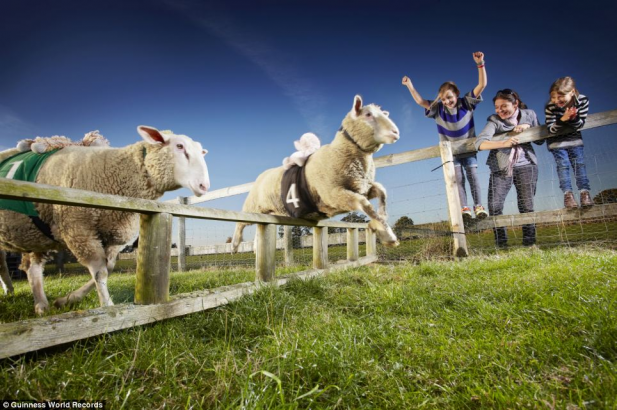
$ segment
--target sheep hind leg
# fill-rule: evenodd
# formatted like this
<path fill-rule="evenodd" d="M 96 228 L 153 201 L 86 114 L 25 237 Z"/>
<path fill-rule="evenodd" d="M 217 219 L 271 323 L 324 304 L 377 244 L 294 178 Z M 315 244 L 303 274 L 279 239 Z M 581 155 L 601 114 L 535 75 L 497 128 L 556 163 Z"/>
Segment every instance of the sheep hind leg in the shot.
<path fill-rule="evenodd" d="M 93 288 L 96 288 L 99 298 L 100 306 L 111 306 L 113 303 L 110 297 L 107 286 L 108 272 L 106 254 L 100 243 L 96 240 L 73 244 L 68 242 L 67 244 L 82 265 L 86 266 L 93 278 L 77 290 L 72 292 L 64 298 L 60 298 L 54 301 L 54 305 L 59 307 L 81 301 Z"/>
<path fill-rule="evenodd" d="M 68 294 L 67 296 L 56 299 L 54 302 L 54 307 L 62 307 L 66 305 L 71 305 L 79 302 L 96 287 L 96 283 L 95 278 L 91 279 L 79 289 Z M 112 271 L 115 265 L 116 259 L 119 252 L 124 246 L 113 246 L 106 249 L 106 266 L 108 274 Z M 102 302 L 101 306 L 105 306 Z M 110 297 L 109 300 L 111 302 Z"/>
<path fill-rule="evenodd" d="M 26 271 L 29 283 L 31 287 L 35 304 L 34 305 L 36 314 L 41 315 L 45 313 L 49 308 L 49 304 L 44 291 L 43 278 L 43 272 L 46 259 L 43 253 L 33 253 L 23 254 L 20 269 Z"/>
<path fill-rule="evenodd" d="M 352 206 L 352 209 L 364 212 L 371 220 L 369 223 L 369 227 L 372 231 L 376 232 L 378 237 L 383 245 L 389 247 L 395 247 L 399 245 L 399 241 L 384 217 L 375 211 L 373 207 L 367 198 L 351 191 L 346 191 L 339 197 L 339 201 L 343 201 Z"/>
<path fill-rule="evenodd" d="M 65 306 L 74 304 L 80 302 L 95 286 L 95 279 L 90 279 L 87 283 L 77 290 L 69 293 L 66 297 L 57 298 L 53 303 L 56 308 L 60 308 Z"/>
<path fill-rule="evenodd" d="M 243 238 L 243 231 L 246 226 L 250 225 L 252 225 L 248 223 L 238 222 L 236 225 L 235 231 L 232 242 L 232 253 L 236 253 Z"/>
<path fill-rule="evenodd" d="M 9 273 L 8 266 L 6 260 L 6 251 L 0 251 L 0 284 L 1 284 L 5 294 L 9 294 L 10 295 L 14 294 L 14 290 L 11 278 Z"/>

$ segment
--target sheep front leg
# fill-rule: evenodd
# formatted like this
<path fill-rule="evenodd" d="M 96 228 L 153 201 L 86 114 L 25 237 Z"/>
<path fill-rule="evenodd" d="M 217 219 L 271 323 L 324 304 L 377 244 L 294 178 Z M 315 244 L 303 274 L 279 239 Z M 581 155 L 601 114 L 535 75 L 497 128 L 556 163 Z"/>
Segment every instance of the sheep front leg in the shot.
<path fill-rule="evenodd" d="M 93 261 L 87 265 L 95 283 L 95 284 L 99 298 L 100 306 L 112 306 L 113 304 L 110 296 L 108 291 L 107 282 L 109 274 L 106 264 L 107 264 L 106 260 L 97 260 Z"/>
<path fill-rule="evenodd" d="M 386 191 L 382 184 L 377 182 L 373 182 L 372 186 L 367 195 L 369 202 L 371 199 L 378 198 L 379 200 L 378 214 L 385 220 L 387 220 L 387 213 L 386 206 L 387 196 Z"/>
<path fill-rule="evenodd" d="M 367 198 L 361 195 L 351 191 L 344 191 L 337 194 L 338 198 L 337 205 L 341 209 L 348 209 L 359 210 L 365 213 L 371 220 L 369 223 L 369 228 L 377 233 L 377 235 L 383 245 L 390 247 L 395 247 L 399 245 L 399 243 L 394 233 L 388 224 L 385 218 L 377 213 Z"/>
<path fill-rule="evenodd" d="M 120 251 L 126 247 L 126 245 L 117 245 L 113 246 L 110 246 L 105 250 L 107 263 L 107 269 L 109 274 L 111 274 L 114 268 L 117 261 L 118 253 L 119 255 Z"/>
<path fill-rule="evenodd" d="M 42 316 L 49 308 L 49 304 L 44 291 L 43 278 L 43 271 L 46 260 L 43 254 L 39 253 L 22 254 L 22 262 L 19 268 L 26 271 L 29 283 L 31 287 L 35 304 L 35 313 Z"/>
<path fill-rule="evenodd" d="M 9 274 L 8 266 L 6 262 L 6 254 L 4 251 L 0 251 L 0 284 L 1 284 L 5 294 L 9 294 L 10 295 L 14 294 L 14 290 L 11 278 Z"/>

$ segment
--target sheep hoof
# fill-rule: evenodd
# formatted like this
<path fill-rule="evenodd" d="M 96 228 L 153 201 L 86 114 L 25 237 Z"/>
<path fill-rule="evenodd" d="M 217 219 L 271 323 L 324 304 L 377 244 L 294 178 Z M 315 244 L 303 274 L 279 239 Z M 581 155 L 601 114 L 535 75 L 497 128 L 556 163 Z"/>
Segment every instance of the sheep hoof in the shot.
<path fill-rule="evenodd" d="M 392 247 L 390 248 L 398 247 L 400 243 L 398 240 L 393 240 L 395 241 L 390 241 L 382 242 L 383 245 L 387 247 Z"/>
<path fill-rule="evenodd" d="M 40 316 L 44 314 L 49 310 L 49 306 L 48 303 L 38 302 L 40 303 L 35 304 L 35 313 Z"/>
<path fill-rule="evenodd" d="M 53 304 L 55 308 L 62 308 L 67 305 L 68 301 L 68 297 L 63 297 L 56 299 Z"/>

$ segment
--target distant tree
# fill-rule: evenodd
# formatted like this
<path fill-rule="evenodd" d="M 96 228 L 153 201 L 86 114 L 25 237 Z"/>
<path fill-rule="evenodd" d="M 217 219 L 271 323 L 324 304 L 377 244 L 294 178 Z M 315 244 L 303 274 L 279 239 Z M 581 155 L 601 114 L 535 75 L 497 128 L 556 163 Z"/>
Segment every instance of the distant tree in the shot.
<path fill-rule="evenodd" d="M 396 235 L 400 237 L 403 233 L 404 229 L 409 229 L 413 227 L 414 223 L 412 219 L 407 216 L 401 216 L 395 223 L 393 227 L 393 230 Z"/>
<path fill-rule="evenodd" d="M 366 215 L 360 214 L 355 211 L 351 212 L 340 220 L 344 222 L 361 223 L 368 223 L 369 221 Z M 328 233 L 344 233 L 346 230 L 346 228 L 328 228 Z M 363 228 L 359 230 L 364 230 Z"/>
<path fill-rule="evenodd" d="M 617 188 L 612 188 L 614 189 L 609 189 L 601 191 L 601 192 L 594 197 L 594 203 L 596 204 L 600 204 L 617 203 Z"/>
<path fill-rule="evenodd" d="M 227 237 L 226 242 L 227 243 L 232 243 L 233 238 L 231 237 Z"/>
<path fill-rule="evenodd" d="M 171 247 L 172 249 L 176 249 L 177 248 L 177 244 L 176 243 L 172 243 Z"/>
<path fill-rule="evenodd" d="M 311 233 L 310 228 L 301 226 L 291 226 L 291 232 L 293 244 L 293 248 L 301 248 L 301 242 L 300 237 L 310 235 Z M 284 234 L 284 226 L 280 225 L 279 224 L 278 231 L 279 238 L 283 238 Z"/>

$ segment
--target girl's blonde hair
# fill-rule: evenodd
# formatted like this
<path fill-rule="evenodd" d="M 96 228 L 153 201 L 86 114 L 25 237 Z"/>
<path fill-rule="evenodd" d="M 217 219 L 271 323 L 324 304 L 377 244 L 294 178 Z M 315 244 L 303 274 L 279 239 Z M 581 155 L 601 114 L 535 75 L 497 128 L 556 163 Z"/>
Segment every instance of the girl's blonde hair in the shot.
<path fill-rule="evenodd" d="M 430 106 L 430 108 L 431 108 L 438 103 L 441 98 L 441 95 L 450 89 L 457 97 L 461 94 L 458 88 L 455 83 L 451 81 L 447 81 L 441 85 L 438 91 L 437 97 L 434 99 Z"/>
<path fill-rule="evenodd" d="M 579 96 L 579 92 L 576 87 L 574 79 L 568 76 L 566 76 L 557 79 L 551 86 L 549 91 L 549 95 L 555 92 L 562 94 L 566 94 L 573 91 L 577 98 Z"/>

